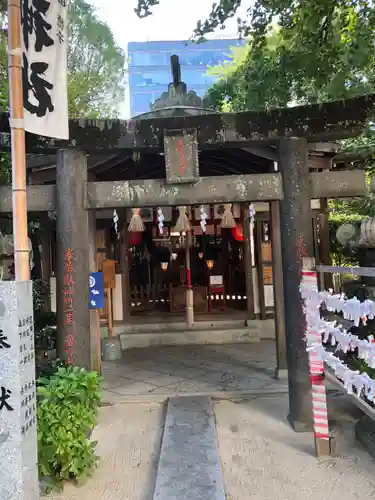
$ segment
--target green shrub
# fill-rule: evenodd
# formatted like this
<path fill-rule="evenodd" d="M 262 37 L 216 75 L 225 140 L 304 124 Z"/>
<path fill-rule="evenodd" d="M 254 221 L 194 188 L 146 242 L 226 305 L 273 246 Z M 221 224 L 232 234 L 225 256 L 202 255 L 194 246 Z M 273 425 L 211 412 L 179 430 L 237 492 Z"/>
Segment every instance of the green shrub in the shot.
<path fill-rule="evenodd" d="M 38 452 L 39 474 L 48 484 L 48 489 L 62 489 L 64 481 L 74 481 L 78 483 L 88 477 L 96 466 L 98 461 L 95 451 L 96 443 L 90 441 L 91 433 L 97 422 L 97 414 L 100 401 L 100 378 L 96 372 L 90 372 L 82 368 L 60 366 L 49 378 L 43 377 L 38 379 L 37 395 L 38 399 L 37 411 L 38 425 Z"/>

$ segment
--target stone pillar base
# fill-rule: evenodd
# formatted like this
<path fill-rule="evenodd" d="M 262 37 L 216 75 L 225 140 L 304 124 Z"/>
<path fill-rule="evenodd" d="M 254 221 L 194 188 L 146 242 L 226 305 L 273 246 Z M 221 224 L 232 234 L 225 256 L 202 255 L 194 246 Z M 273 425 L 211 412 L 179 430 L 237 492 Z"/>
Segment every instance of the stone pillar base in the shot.
<path fill-rule="evenodd" d="M 288 380 L 288 370 L 286 369 L 282 369 L 276 368 L 274 371 L 274 376 L 276 380 L 285 381 L 287 382 Z"/>
<path fill-rule="evenodd" d="M 290 414 L 289 414 L 287 418 L 294 431 L 298 433 L 312 432 L 313 430 L 312 422 L 310 423 L 302 422 L 294 420 Z"/>

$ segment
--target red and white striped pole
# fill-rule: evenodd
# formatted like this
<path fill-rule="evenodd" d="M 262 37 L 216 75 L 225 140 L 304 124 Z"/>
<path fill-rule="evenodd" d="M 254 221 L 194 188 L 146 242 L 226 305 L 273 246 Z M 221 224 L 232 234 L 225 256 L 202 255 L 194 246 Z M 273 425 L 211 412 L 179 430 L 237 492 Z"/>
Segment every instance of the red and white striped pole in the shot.
<path fill-rule="evenodd" d="M 313 422 L 316 456 L 331 455 L 331 441 L 329 435 L 329 430 L 327 404 L 323 359 L 317 350 L 309 350 L 309 366 L 312 389 L 312 402 Z M 316 325 L 312 324 L 314 316 L 317 313 L 315 304 L 311 304 L 308 298 L 305 301 L 306 314 L 307 342 L 307 347 L 314 345 L 320 345 L 322 342 L 321 334 L 316 329 Z M 304 288 L 313 291 L 318 290 L 317 283 L 317 272 L 309 270 L 302 270 L 302 283 Z"/>

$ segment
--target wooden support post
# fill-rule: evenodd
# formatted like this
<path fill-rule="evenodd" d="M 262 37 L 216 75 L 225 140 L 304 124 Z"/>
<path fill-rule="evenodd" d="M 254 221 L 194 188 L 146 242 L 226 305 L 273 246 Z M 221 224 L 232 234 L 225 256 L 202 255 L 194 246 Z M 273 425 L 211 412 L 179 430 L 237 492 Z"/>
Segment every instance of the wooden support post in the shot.
<path fill-rule="evenodd" d="M 108 325 L 108 329 L 109 337 L 113 337 L 113 294 L 112 290 L 116 288 L 116 262 L 112 259 L 106 259 L 102 262 L 103 276 L 104 282 L 105 292 L 107 303 Z"/>
<path fill-rule="evenodd" d="M 251 320 L 255 318 L 254 301 L 253 280 L 251 246 L 251 229 L 249 204 L 244 204 L 242 212 L 243 222 L 244 248 L 244 255 L 245 277 L 246 281 L 247 313 L 247 319 Z"/>
<path fill-rule="evenodd" d="M 289 393 L 289 412 L 288 419 L 295 430 L 300 432 L 312 430 L 312 422 L 311 381 L 309 375 L 309 365 L 305 342 L 305 332 L 306 324 L 300 292 L 302 273 L 303 257 L 312 257 L 313 240 L 309 194 L 308 149 L 306 139 L 292 138 L 280 140 L 280 159 L 279 166 L 283 181 L 284 198 L 280 203 L 281 240 L 283 270 L 285 319 Z"/>
<path fill-rule="evenodd" d="M 112 290 L 110 287 L 106 289 L 107 302 L 108 322 L 108 335 L 109 337 L 113 337 L 113 299 Z"/>
<path fill-rule="evenodd" d="M 276 355 L 277 361 L 276 374 L 276 378 L 285 378 L 287 374 L 286 372 L 287 368 L 285 330 L 284 292 L 282 261 L 281 235 L 280 220 L 280 208 L 278 200 L 270 203 L 271 226 L 272 260 L 273 286 L 274 298 L 274 313 L 275 321 L 276 343 Z"/>
<path fill-rule="evenodd" d="M 308 352 L 309 361 L 310 375 L 312 387 L 312 416 L 314 431 L 315 452 L 317 457 L 334 454 L 334 442 L 329 433 L 329 427 L 327 401 L 324 368 L 324 362 L 319 351 L 313 349 Z M 305 300 L 306 322 L 306 345 L 311 348 L 314 345 L 321 345 L 322 341 L 321 333 L 316 328 L 314 316 L 316 312 L 316 304 L 307 297 Z M 314 259 L 310 258 L 304 258 L 303 262 L 302 281 L 305 289 L 310 289 L 311 292 L 318 289 L 317 282 L 317 275 L 315 271 L 315 266 Z"/>
<path fill-rule="evenodd" d="M 185 248 L 186 254 L 186 283 L 187 287 L 186 294 L 186 321 L 188 327 L 192 327 L 194 323 L 194 301 L 192 285 L 191 278 L 191 266 L 190 251 L 192 239 L 191 230 L 187 230 L 186 233 L 186 244 Z"/>
<path fill-rule="evenodd" d="M 259 305 L 260 311 L 260 319 L 265 321 L 266 317 L 265 290 L 264 285 L 264 268 L 263 263 L 262 240 L 262 221 L 256 220 L 255 226 L 256 236 L 256 251 L 258 256 L 257 261 L 257 274 L 258 278 L 257 282 L 258 288 Z"/>
<path fill-rule="evenodd" d="M 98 309 L 89 309 L 90 321 L 90 335 L 91 357 L 91 368 L 101 374 L 101 344 L 100 321 L 100 313 Z M 95 211 L 93 211 L 88 213 L 88 232 L 89 238 L 88 242 L 89 250 L 89 272 L 97 272 L 97 260 L 96 237 L 96 220 Z"/>
<path fill-rule="evenodd" d="M 57 342 L 57 353 L 59 358 L 64 359 L 72 364 L 91 369 L 90 322 L 90 316 L 88 307 L 89 299 L 89 232 L 88 213 L 85 209 L 85 201 L 87 197 L 87 159 L 85 153 L 67 149 L 57 152 L 56 173 L 56 194 L 57 216 L 56 224 L 57 230 L 56 242 L 57 266 L 56 264 L 57 326 L 58 337 Z"/>
<path fill-rule="evenodd" d="M 131 313 L 130 300 L 130 290 L 129 267 L 128 244 L 128 233 L 124 226 L 124 228 L 121 234 L 122 239 L 121 248 L 121 258 L 120 262 L 121 268 L 122 302 L 123 322 L 126 324 L 130 322 Z"/>
<path fill-rule="evenodd" d="M 22 79 L 22 72 L 21 29 L 22 10 L 23 4 L 19 1 L 8 0 L 8 63 L 10 112 L 11 148 L 12 182 L 12 201 L 15 277 L 16 281 L 25 281 L 30 280 L 30 270 L 28 242 L 26 167 L 25 136 Z"/>

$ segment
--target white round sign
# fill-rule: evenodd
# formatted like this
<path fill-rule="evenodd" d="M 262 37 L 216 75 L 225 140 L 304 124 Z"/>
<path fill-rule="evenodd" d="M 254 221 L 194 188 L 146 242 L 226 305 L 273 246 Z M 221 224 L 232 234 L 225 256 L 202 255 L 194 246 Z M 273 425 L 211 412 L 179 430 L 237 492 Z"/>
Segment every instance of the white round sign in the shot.
<path fill-rule="evenodd" d="M 89 281 L 89 287 L 92 288 L 95 286 L 96 282 L 95 278 L 92 276 L 90 276 Z"/>

